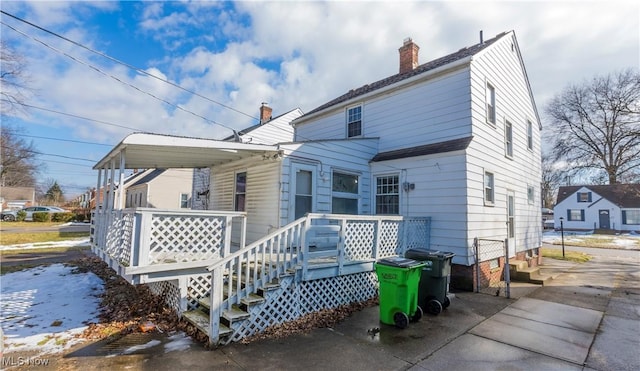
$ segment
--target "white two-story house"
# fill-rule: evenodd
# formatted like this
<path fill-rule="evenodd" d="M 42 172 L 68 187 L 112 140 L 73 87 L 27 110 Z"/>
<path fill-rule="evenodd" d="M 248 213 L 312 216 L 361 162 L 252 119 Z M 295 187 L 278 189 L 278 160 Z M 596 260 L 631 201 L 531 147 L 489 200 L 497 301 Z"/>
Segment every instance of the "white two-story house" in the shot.
<path fill-rule="evenodd" d="M 456 253 L 454 259 L 453 282 L 466 286 L 474 259 L 474 239 L 508 240 L 510 256 L 535 256 L 541 243 L 540 208 L 540 132 L 541 126 L 515 33 L 508 32 L 424 64 L 418 62 L 419 47 L 409 38 L 400 49 L 400 64 L 399 73 L 350 91 L 309 112 L 293 122 L 297 141 L 346 140 L 377 138 L 376 153 L 368 159 L 369 165 L 366 172 L 358 172 L 346 165 L 337 164 L 329 169 L 334 177 L 350 177 L 359 184 L 349 200 L 334 201 L 323 208 L 336 212 L 430 216 L 432 220 L 430 248 Z M 319 172 L 327 172 L 327 167 L 311 166 L 313 179 L 320 179 Z M 322 209 L 321 199 L 311 204 L 313 208 Z"/>
<path fill-rule="evenodd" d="M 231 342 L 261 330 L 269 324 L 286 321 L 319 309 L 365 300 L 378 295 L 373 261 L 417 247 L 454 252 L 451 286 L 471 290 L 480 279 L 477 271 L 504 272 L 504 255 L 520 258 L 538 256 L 542 233 L 540 195 L 541 172 L 540 131 L 541 126 L 515 33 L 509 31 L 426 63 L 418 63 L 418 47 L 410 38 L 400 47 L 399 73 L 354 89 L 304 114 L 298 109 L 269 120 L 271 111 L 262 107 L 260 124 L 222 140 L 138 133 L 128 136 L 94 166 L 103 182 L 130 168 L 198 168 L 193 177 L 193 211 L 117 210 L 116 193 L 98 202 L 105 211 L 96 216 L 92 235 L 93 249 L 132 282 L 162 284 L 158 292 L 176 292 L 172 305 L 181 312 L 198 307 L 202 297 L 210 297 L 208 317 L 200 322 L 214 344 L 221 340 L 225 331 Z M 263 293 L 265 301 L 237 322 L 223 313 L 234 305 L 241 305 L 251 293 Z M 477 241 L 492 241 L 509 247 L 496 253 L 475 255 Z M 278 279 L 277 291 L 260 289 Z M 224 318 L 230 330 L 220 326 Z M 225 274 L 239 278 L 225 280 Z"/>

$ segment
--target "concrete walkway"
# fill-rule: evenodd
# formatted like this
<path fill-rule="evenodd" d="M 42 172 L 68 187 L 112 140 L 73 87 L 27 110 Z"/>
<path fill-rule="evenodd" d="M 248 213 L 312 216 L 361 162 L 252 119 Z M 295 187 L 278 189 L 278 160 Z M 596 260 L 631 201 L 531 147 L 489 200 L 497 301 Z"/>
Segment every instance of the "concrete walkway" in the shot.
<path fill-rule="evenodd" d="M 355 314 L 332 329 L 317 329 L 307 334 L 255 342 L 247 345 L 235 344 L 208 351 L 198 344 L 192 344 L 188 350 L 167 351 L 166 335 L 150 334 L 134 334 L 111 343 L 102 342 L 75 349 L 51 365 L 58 369 L 138 369 L 171 370 L 179 369 L 256 370 L 490 370 L 640 370 L 640 256 L 632 258 L 598 257 L 586 264 L 573 264 L 547 259 L 543 271 L 556 277 L 548 286 L 514 285 L 512 299 L 465 292 L 456 293 L 450 307 L 438 316 L 428 316 L 404 330 L 380 324 L 378 307 L 368 308 Z M 125 354 L 124 349 L 133 343 L 144 344 L 153 341 L 158 344 Z"/>

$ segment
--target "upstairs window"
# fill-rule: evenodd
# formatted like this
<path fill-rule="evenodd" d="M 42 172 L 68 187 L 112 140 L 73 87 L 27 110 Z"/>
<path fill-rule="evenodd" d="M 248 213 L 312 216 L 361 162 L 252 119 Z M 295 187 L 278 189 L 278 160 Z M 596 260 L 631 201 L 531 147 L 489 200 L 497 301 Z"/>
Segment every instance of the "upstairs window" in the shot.
<path fill-rule="evenodd" d="M 512 158 L 513 156 L 513 128 L 512 124 L 508 121 L 506 121 L 505 126 L 505 154 L 507 157 Z"/>
<path fill-rule="evenodd" d="M 592 200 L 591 192 L 578 192 L 577 197 L 577 202 L 591 202 Z"/>
<path fill-rule="evenodd" d="M 486 88 L 486 99 L 487 113 L 486 111 L 487 117 L 487 122 L 494 124 L 496 123 L 495 97 L 495 88 L 491 84 L 487 83 Z"/>
<path fill-rule="evenodd" d="M 188 194 L 184 193 L 183 192 L 180 196 L 180 208 L 188 208 Z"/>
<path fill-rule="evenodd" d="M 493 205 L 495 200 L 494 178 L 494 174 L 490 172 L 485 172 L 484 179 L 484 197 L 485 205 Z"/>
<path fill-rule="evenodd" d="M 527 146 L 529 150 L 533 150 L 533 126 L 531 121 L 527 120 Z"/>
<path fill-rule="evenodd" d="M 235 181 L 235 198 L 234 207 L 235 211 L 245 211 L 246 191 L 247 172 L 241 172 L 236 174 Z"/>
<path fill-rule="evenodd" d="M 362 106 L 357 106 L 347 109 L 347 138 L 362 136 Z"/>

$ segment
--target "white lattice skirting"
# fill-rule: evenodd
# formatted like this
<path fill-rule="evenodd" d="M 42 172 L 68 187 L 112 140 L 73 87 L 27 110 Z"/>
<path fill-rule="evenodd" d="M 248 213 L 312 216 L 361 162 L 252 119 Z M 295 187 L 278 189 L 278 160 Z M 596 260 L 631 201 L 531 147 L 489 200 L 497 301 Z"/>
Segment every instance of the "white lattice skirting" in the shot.
<path fill-rule="evenodd" d="M 236 323 L 232 323 L 233 335 L 226 340 L 225 344 L 239 341 L 246 337 L 262 332 L 269 326 L 283 323 L 294 320 L 302 316 L 322 309 L 335 308 L 339 306 L 371 299 L 377 295 L 378 282 L 375 272 L 366 272 L 356 274 L 334 277 L 296 283 L 293 276 L 281 278 L 280 287 L 265 294 L 265 303 L 249 307 L 250 318 Z"/>
<path fill-rule="evenodd" d="M 179 287 L 178 280 L 171 280 L 169 281 L 164 281 L 149 283 L 147 284 L 151 292 L 155 295 L 162 297 L 164 302 L 177 313 L 181 313 L 180 302 L 181 304 L 181 296 Z"/>

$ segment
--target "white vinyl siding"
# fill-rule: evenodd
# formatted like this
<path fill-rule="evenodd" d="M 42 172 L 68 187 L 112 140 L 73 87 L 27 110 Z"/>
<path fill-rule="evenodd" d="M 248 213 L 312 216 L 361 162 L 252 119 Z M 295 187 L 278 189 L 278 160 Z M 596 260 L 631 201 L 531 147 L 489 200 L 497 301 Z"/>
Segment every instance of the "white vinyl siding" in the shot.
<path fill-rule="evenodd" d="M 459 68 L 448 73 L 434 78 L 424 83 L 374 96 L 361 103 L 364 118 L 363 133 L 367 138 L 380 138 L 378 151 L 382 152 L 439 142 L 471 136 L 469 94 L 470 88 L 469 69 Z M 296 140 L 303 141 L 318 139 L 343 139 L 345 135 L 345 106 L 339 106 L 309 123 L 296 123 Z"/>

